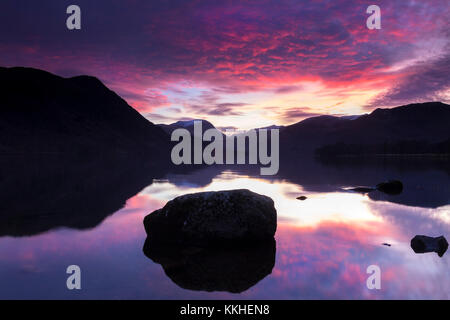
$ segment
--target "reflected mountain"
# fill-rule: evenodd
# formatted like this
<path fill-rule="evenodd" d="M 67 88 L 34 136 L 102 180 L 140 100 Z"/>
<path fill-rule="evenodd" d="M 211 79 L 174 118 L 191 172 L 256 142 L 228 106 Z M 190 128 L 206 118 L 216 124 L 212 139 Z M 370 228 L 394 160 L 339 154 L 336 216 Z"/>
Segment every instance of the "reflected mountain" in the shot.
<path fill-rule="evenodd" d="M 350 161 L 321 161 L 308 156 L 291 159 L 281 159 L 280 170 L 276 176 L 260 176 L 259 171 L 259 165 L 233 166 L 216 166 L 199 168 L 194 170 L 186 166 L 183 172 L 183 166 L 177 168 L 177 173 L 167 175 L 168 181 L 179 186 L 190 186 L 205 187 L 217 176 L 228 171 L 242 175 L 256 177 L 266 180 L 281 180 L 296 184 L 302 187 L 305 192 L 342 192 L 345 187 L 366 186 L 374 187 L 381 182 L 393 179 L 401 181 L 404 187 L 400 194 L 388 194 L 378 191 L 368 193 L 369 198 L 375 201 L 386 201 L 411 206 L 430 208 L 435 208 L 450 204 L 450 163 L 447 159 L 419 158 L 380 158 L 354 159 Z"/>
<path fill-rule="evenodd" d="M 450 161 L 445 158 L 419 157 L 407 158 L 400 157 L 396 158 L 372 158 L 353 159 L 347 159 L 344 161 L 338 161 L 316 162 L 315 166 L 321 167 L 322 172 L 326 173 L 326 181 L 321 181 L 326 185 L 332 188 L 342 186 L 354 186 L 359 185 L 374 186 L 378 183 L 387 179 L 393 179 L 400 180 L 403 184 L 403 189 L 401 193 L 396 195 L 388 194 L 378 191 L 368 193 L 369 198 L 375 201 L 386 201 L 411 206 L 431 208 L 435 208 L 450 204 Z"/>
<path fill-rule="evenodd" d="M 376 201 L 385 201 L 417 207 L 435 208 L 450 204 L 450 176 L 446 163 L 420 161 L 420 165 L 411 161 L 386 161 L 352 165 L 344 164 L 325 164 L 307 159 L 301 160 L 295 165 L 283 164 L 277 176 L 259 176 L 259 166 L 216 166 L 196 168 L 182 168 L 154 167 L 128 157 L 109 157 L 90 159 L 79 159 L 56 156 L 32 157 L 0 157 L 0 190 L 2 197 L 0 204 L 0 236 L 28 236 L 42 233 L 55 228 L 64 227 L 79 229 L 88 229 L 97 226 L 108 216 L 122 208 L 127 200 L 152 183 L 154 179 L 163 179 L 178 186 L 193 187 L 204 187 L 211 183 L 215 177 L 229 171 L 266 180 L 282 180 L 300 185 L 306 192 L 339 192 L 343 187 L 363 185 L 372 186 L 391 177 L 402 181 L 404 185 L 403 192 L 398 195 L 390 195 L 377 191 L 369 192 L 369 198 Z"/>
<path fill-rule="evenodd" d="M 107 216 L 122 208 L 126 201 L 152 182 L 153 178 L 163 176 L 170 159 L 170 138 L 163 130 L 149 121 L 96 78 L 88 76 L 65 78 L 40 70 L 29 68 L 0 68 L 0 84 L 3 90 L 0 100 L 0 191 L 2 195 L 0 206 L 0 236 L 24 236 L 37 234 L 59 227 L 82 229 L 95 227 Z"/>
<path fill-rule="evenodd" d="M 196 187 L 204 187 L 212 183 L 213 179 L 217 176 L 223 173 L 225 169 L 223 166 L 181 166 L 177 167 L 172 167 L 169 173 L 164 178 L 170 183 L 172 183 L 180 187 L 185 187 L 189 188 Z"/>
<path fill-rule="evenodd" d="M 190 247 L 186 248 L 175 246 L 160 245 L 147 238 L 144 245 L 143 250 L 144 254 L 154 262 L 160 264 L 169 278 L 180 287 L 185 289 L 199 291 L 225 291 L 233 293 L 240 293 L 249 289 L 270 274 L 275 264 L 276 248 L 276 244 L 275 239 L 255 246 L 231 247 L 226 247 L 218 249 Z"/>
<path fill-rule="evenodd" d="M 163 176 L 165 169 L 149 166 L 128 157 L 85 159 L 45 156 L 47 157 L 0 157 L 0 192 L 3 196 L 0 205 L 0 236 L 29 236 L 39 234 L 55 228 L 64 227 L 79 229 L 90 229 L 98 225 L 108 216 L 122 208 L 127 200 L 152 183 L 153 179 Z"/>

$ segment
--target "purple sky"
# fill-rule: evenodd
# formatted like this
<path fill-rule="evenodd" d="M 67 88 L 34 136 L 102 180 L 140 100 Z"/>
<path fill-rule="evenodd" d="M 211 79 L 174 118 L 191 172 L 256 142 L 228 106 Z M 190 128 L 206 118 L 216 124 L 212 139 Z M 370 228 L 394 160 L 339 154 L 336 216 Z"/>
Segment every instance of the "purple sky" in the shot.
<path fill-rule="evenodd" d="M 170 123 L 180 119 L 205 118 L 219 127 L 232 126 L 243 128 L 260 127 L 272 124 L 288 124 L 316 114 L 356 114 L 368 112 L 375 107 L 390 107 L 408 103 L 435 100 L 450 102 L 450 41 L 449 27 L 450 5 L 446 0 L 399 1 L 387 0 L 373 2 L 333 0 L 325 1 L 280 0 L 268 1 L 176 1 L 142 0 L 76 1 L 54 0 L 33 1 L 2 0 L 0 4 L 0 66 L 28 66 L 44 69 L 63 76 L 86 74 L 96 76 L 153 122 Z M 66 28 L 66 8 L 72 4 L 80 5 L 82 15 L 82 30 L 70 31 Z M 381 8 L 381 30 L 370 30 L 366 28 L 367 6 L 375 4 Z"/>

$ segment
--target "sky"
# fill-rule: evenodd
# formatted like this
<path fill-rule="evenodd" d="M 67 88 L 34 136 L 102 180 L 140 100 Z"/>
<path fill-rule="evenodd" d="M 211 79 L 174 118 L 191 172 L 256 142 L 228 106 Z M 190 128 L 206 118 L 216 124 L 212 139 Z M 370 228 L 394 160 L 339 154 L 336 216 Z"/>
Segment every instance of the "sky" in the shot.
<path fill-rule="evenodd" d="M 208 0 L 183 1 L 177 0 L 116 0 L 102 1 L 80 0 L 2 0 L 0 4 L 0 67 L 24 66 L 42 69 L 66 77 L 84 74 L 96 76 L 153 123 L 171 123 L 180 120 L 205 118 L 221 129 L 233 128 L 244 129 L 274 125 L 288 125 L 316 115 L 350 115 L 367 113 L 378 107 L 392 107 L 414 102 L 437 101 L 450 102 L 450 3 L 446 0 L 378 0 L 374 1 L 322 0 L 307 1 L 299 0 L 218 1 Z M 77 4 L 81 10 L 81 30 L 67 30 L 67 6 Z M 366 25 L 368 6 L 373 4 L 381 7 L 381 29 L 369 30 Z"/>

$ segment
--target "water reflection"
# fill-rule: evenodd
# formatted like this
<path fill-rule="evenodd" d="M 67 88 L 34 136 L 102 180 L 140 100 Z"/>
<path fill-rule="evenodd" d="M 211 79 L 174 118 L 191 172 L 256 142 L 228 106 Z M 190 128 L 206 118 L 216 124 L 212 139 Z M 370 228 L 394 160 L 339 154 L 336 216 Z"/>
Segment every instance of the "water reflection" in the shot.
<path fill-rule="evenodd" d="M 160 170 L 158 174 L 122 166 L 92 167 L 71 173 L 62 167 L 55 175 L 35 167 L 22 173 L 18 164 L 14 174 L 1 170 L 3 199 L 1 204 L 0 273 L 0 298 L 121 299 L 188 299 L 231 298 L 235 299 L 388 298 L 417 298 L 450 299 L 449 253 L 440 258 L 435 253 L 415 254 L 409 242 L 417 234 L 450 237 L 449 174 L 441 168 L 427 168 L 404 172 L 394 167 L 361 167 L 351 170 L 326 166 L 316 172 L 304 172 L 314 167 L 297 165 L 297 174 L 289 176 L 284 173 L 269 179 L 254 175 L 251 170 L 204 168 L 199 172 L 166 174 Z M 141 252 L 146 236 L 142 222 L 144 217 L 175 197 L 190 192 L 246 188 L 273 198 L 279 217 L 276 238 L 276 248 L 245 252 L 184 252 L 157 250 L 157 254 L 144 250 L 156 264 Z M 400 198 L 378 198 L 368 195 L 340 191 L 344 186 L 371 185 L 393 178 L 402 180 L 405 186 Z M 65 269 L 70 263 L 82 267 L 82 290 L 78 292 L 67 291 Z M 373 264 L 379 265 L 382 272 L 382 290 L 368 290 L 366 286 L 366 268 Z M 237 280 L 231 284 L 223 282 L 222 274 Z M 295 199 L 300 195 L 308 196 L 304 202 Z M 15 173 L 21 179 L 13 180 Z"/>
<path fill-rule="evenodd" d="M 432 159 L 416 157 L 418 158 L 395 158 L 389 159 L 381 158 L 347 159 L 341 162 L 319 162 L 312 159 L 298 159 L 294 161 L 287 159 L 280 164 L 279 176 L 288 181 L 297 184 L 302 185 L 304 189 L 313 192 L 329 192 L 336 191 L 344 187 L 361 186 L 373 186 L 385 180 L 393 179 L 401 181 L 404 185 L 403 192 L 399 195 L 390 195 L 380 192 L 373 192 L 368 195 L 372 200 L 381 201 L 387 201 L 416 207 L 435 208 L 446 205 L 450 203 L 450 161 L 446 159 Z"/>
<path fill-rule="evenodd" d="M 147 237 L 143 250 L 145 255 L 156 263 L 161 264 L 167 276 L 175 283 L 182 288 L 192 290 L 206 291 L 210 292 L 215 291 L 225 291 L 233 293 L 240 293 L 247 290 L 271 273 L 275 263 L 276 242 L 274 240 L 250 246 L 221 248 L 212 249 L 208 248 L 183 247 L 171 246 L 162 246 L 152 242 Z"/>
<path fill-rule="evenodd" d="M 107 217 L 122 208 L 127 200 L 152 183 L 153 179 L 159 175 L 165 175 L 158 169 L 147 166 L 128 158 L 117 158 L 84 159 L 54 157 L 0 157 L 0 192 L 2 196 L 0 203 L 0 236 L 30 236 L 45 232 L 56 228 L 65 227 L 82 230 L 96 227 Z"/>

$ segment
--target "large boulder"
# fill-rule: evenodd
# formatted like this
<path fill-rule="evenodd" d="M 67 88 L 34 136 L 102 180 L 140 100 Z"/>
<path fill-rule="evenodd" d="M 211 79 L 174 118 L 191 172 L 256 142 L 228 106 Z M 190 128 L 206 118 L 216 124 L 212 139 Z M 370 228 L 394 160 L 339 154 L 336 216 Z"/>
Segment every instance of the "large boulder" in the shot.
<path fill-rule="evenodd" d="M 444 236 L 434 237 L 436 238 L 423 235 L 416 235 L 411 241 L 411 247 L 415 253 L 419 253 L 436 252 L 441 258 L 448 248 L 448 243 Z"/>
<path fill-rule="evenodd" d="M 154 242 L 171 244 L 190 245 L 203 247 L 219 245 L 230 245 L 248 243 L 256 243 L 273 238 L 277 228 L 277 215 L 273 200 L 265 196 L 244 189 L 237 190 L 189 194 L 178 197 L 170 201 L 162 208 L 153 212 L 144 218 L 144 224 L 148 237 Z"/>

